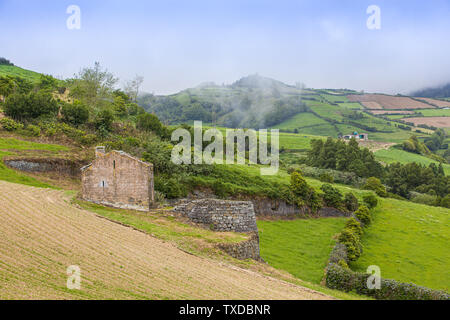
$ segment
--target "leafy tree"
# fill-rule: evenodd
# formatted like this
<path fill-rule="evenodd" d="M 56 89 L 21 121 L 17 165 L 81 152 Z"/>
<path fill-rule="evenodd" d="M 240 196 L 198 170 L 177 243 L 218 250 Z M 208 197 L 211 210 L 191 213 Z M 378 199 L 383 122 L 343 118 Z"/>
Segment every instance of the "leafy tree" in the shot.
<path fill-rule="evenodd" d="M 356 197 L 353 193 L 349 192 L 350 193 L 346 193 L 344 199 L 344 204 L 347 209 L 348 210 L 352 212 L 356 211 L 358 209 L 359 205 L 358 199 Z"/>
<path fill-rule="evenodd" d="M 81 125 L 85 123 L 89 120 L 89 108 L 79 101 L 75 100 L 73 104 L 66 103 L 62 106 L 61 113 L 63 117 L 63 121 L 67 123 L 71 124 L 75 126 Z"/>
<path fill-rule="evenodd" d="M 368 176 L 382 177 L 383 173 L 383 167 L 375 158 L 374 154 L 366 148 L 363 149 L 359 148 L 358 143 L 355 139 L 351 139 L 348 144 L 343 141 L 329 138 L 324 142 L 321 140 L 313 140 L 311 143 L 311 148 L 308 153 L 306 161 L 308 165 L 320 168 L 351 172 L 355 173 L 358 177 L 370 177 Z"/>
<path fill-rule="evenodd" d="M 112 129 L 112 125 L 115 118 L 113 113 L 112 111 L 108 109 L 104 109 L 99 112 L 96 117 L 94 122 L 96 129 L 104 133 L 110 132 Z"/>
<path fill-rule="evenodd" d="M 450 194 L 447 194 L 443 199 L 442 197 L 441 203 L 440 205 L 445 208 L 450 208 Z"/>
<path fill-rule="evenodd" d="M 1 57 L 0 58 L 0 65 L 14 66 L 15 65 L 8 60 L 8 59 Z"/>
<path fill-rule="evenodd" d="M 115 96 L 113 105 L 116 116 L 120 117 L 124 117 L 128 115 L 128 111 L 127 109 L 126 102 L 123 97 L 119 96 Z"/>
<path fill-rule="evenodd" d="M 163 126 L 159 120 L 158 117 L 153 114 L 145 113 L 140 115 L 139 115 L 137 119 L 137 128 L 141 130 L 154 132 L 158 135 L 160 135 L 160 136 L 164 134 L 164 130 Z"/>
<path fill-rule="evenodd" d="M 290 187 L 291 191 L 298 200 L 298 206 L 307 205 L 313 213 L 317 212 L 322 206 L 322 201 L 320 197 L 314 189 L 308 185 L 306 181 L 299 172 L 293 172 L 291 175 L 291 183 Z"/>
<path fill-rule="evenodd" d="M 0 77 L 0 95 L 4 97 L 6 97 L 13 93 L 15 88 L 15 82 L 9 77 Z"/>
<path fill-rule="evenodd" d="M 132 80 L 128 82 L 127 83 L 124 90 L 129 97 L 131 97 L 132 101 L 136 102 L 139 95 L 140 88 L 144 81 L 144 77 L 136 75 L 136 77 Z"/>
<path fill-rule="evenodd" d="M 33 120 L 42 117 L 52 118 L 56 117 L 59 108 L 56 102 L 49 93 L 37 92 L 32 92 L 28 94 L 14 94 L 9 96 L 6 101 L 4 107 L 4 111 L 6 115 L 16 120 L 22 121 L 25 120 Z"/>
<path fill-rule="evenodd" d="M 39 83 L 38 84 L 39 89 L 44 90 L 53 91 L 57 88 L 58 82 L 53 76 L 41 74 Z"/>
<path fill-rule="evenodd" d="M 375 191 L 376 194 L 381 197 L 387 197 L 387 192 L 385 187 L 378 178 L 374 177 L 371 177 L 366 180 L 366 183 L 363 188 L 367 190 L 370 190 Z"/>
<path fill-rule="evenodd" d="M 366 194 L 368 195 L 364 195 L 363 198 L 364 203 L 371 209 L 375 208 L 378 204 L 378 200 L 375 195 L 371 194 Z"/>
<path fill-rule="evenodd" d="M 342 194 L 335 188 L 329 184 L 325 184 L 321 186 L 321 190 L 324 192 L 323 196 L 322 196 L 326 206 L 337 208 L 341 208 L 343 200 L 342 199 Z"/>
<path fill-rule="evenodd" d="M 69 81 L 72 96 L 86 104 L 98 107 L 105 104 L 111 96 L 118 79 L 106 69 L 102 68 L 99 62 L 95 62 L 94 67 L 90 68 L 85 68 L 80 71 L 76 78 Z"/>

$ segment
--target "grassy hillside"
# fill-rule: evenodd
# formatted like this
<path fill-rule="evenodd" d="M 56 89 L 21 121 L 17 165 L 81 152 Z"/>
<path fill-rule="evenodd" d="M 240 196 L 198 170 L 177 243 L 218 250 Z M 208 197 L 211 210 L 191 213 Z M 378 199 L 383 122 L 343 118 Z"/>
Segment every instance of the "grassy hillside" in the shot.
<path fill-rule="evenodd" d="M 315 283 L 320 283 L 323 276 L 323 271 L 326 266 L 330 253 L 335 243 L 333 236 L 337 234 L 343 229 L 346 219 L 344 218 L 324 218 L 320 219 L 283 221 L 258 221 L 258 226 L 260 235 L 261 255 L 264 260 L 272 266 L 279 269 L 285 270 L 297 277 L 301 279 Z"/>
<path fill-rule="evenodd" d="M 21 68 L 16 66 L 0 65 L 0 77 L 3 76 L 15 76 L 23 78 L 32 82 L 35 83 L 39 81 L 41 74 L 36 72 L 24 69 Z"/>
<path fill-rule="evenodd" d="M 394 148 L 391 148 L 387 150 L 380 150 L 375 152 L 376 159 L 383 162 L 388 164 L 396 162 L 399 162 L 403 164 L 414 162 L 422 164 L 427 166 L 432 163 L 439 164 L 439 162 L 418 154 L 408 152 Z M 450 175 L 450 164 L 443 164 L 445 175 Z"/>
<path fill-rule="evenodd" d="M 44 144 L 37 143 L 19 140 L 11 138 L 0 137 L 0 180 L 23 184 L 38 187 L 51 187 L 49 184 L 41 182 L 36 179 L 6 167 L 2 160 L 5 156 L 26 155 L 24 154 L 36 155 L 36 153 L 43 154 L 50 156 L 57 154 L 61 151 L 67 151 L 69 148 L 60 145 Z"/>
<path fill-rule="evenodd" d="M 390 199 L 382 199 L 380 205 L 373 214 L 374 219 L 372 224 L 367 230 L 362 239 L 364 250 L 360 259 L 351 266 L 358 270 L 364 272 L 369 265 L 376 265 L 380 267 L 382 277 L 394 279 L 405 282 L 410 282 L 436 289 L 449 291 L 450 287 L 450 252 L 447 248 L 450 241 L 450 209 L 432 207 Z"/>

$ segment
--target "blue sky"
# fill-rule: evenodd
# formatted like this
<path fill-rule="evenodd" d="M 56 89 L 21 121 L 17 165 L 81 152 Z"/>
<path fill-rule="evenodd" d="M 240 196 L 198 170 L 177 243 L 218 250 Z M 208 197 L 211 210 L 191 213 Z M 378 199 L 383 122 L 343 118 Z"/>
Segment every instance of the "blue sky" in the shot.
<path fill-rule="evenodd" d="M 93 65 L 94 61 L 99 61 L 122 80 L 121 84 L 138 74 L 145 77 L 144 90 L 166 95 L 210 80 L 220 84 L 233 82 L 243 76 L 256 73 L 289 83 L 302 82 L 313 88 L 349 88 L 374 92 L 405 93 L 418 88 L 450 82 L 450 1 L 436 0 L 425 1 L 379 0 L 291 1 L 233 1 L 185 1 L 53 0 L 0 0 L 0 27 L 1 33 L 0 54 L 22 67 L 62 77 L 70 77 L 82 67 Z M 72 4 L 81 7 L 81 30 L 67 30 L 67 7 Z M 381 30 L 369 30 L 365 24 L 369 16 L 365 11 L 370 4 L 381 8 Z"/>

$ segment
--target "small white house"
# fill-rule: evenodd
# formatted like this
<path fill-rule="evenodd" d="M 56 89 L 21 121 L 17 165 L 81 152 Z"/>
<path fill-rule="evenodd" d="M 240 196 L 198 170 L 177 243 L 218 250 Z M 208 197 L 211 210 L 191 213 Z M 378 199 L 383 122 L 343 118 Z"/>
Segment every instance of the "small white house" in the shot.
<path fill-rule="evenodd" d="M 344 135 L 342 138 L 345 140 L 350 140 L 351 138 L 355 138 L 357 140 L 362 140 L 366 141 L 369 140 L 368 134 L 366 133 L 361 133 L 355 132 L 352 134 L 348 135 Z"/>

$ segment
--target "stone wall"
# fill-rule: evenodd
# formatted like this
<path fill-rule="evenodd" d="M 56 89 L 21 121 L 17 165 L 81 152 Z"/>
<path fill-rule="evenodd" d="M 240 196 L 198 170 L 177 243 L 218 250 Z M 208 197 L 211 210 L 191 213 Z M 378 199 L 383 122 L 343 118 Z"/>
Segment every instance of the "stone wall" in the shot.
<path fill-rule="evenodd" d="M 237 259 L 242 260 L 248 259 L 261 260 L 260 253 L 259 240 L 259 236 L 257 232 L 251 234 L 251 238 L 249 240 L 238 243 L 232 244 L 219 244 L 218 247 L 227 253 L 231 256 Z"/>
<path fill-rule="evenodd" d="M 186 200 L 181 202 L 175 209 L 175 211 L 180 212 L 195 223 L 201 224 L 207 226 L 215 231 L 252 232 L 257 232 L 256 218 L 253 203 L 250 201 L 234 201 L 214 199 L 201 199 L 190 201 Z"/>
<path fill-rule="evenodd" d="M 88 166 L 82 168 L 82 197 L 84 200 L 109 206 L 128 209 L 148 211 L 153 204 L 154 200 L 153 181 L 153 166 L 137 159 L 121 151 L 113 151 L 107 154 L 97 153 L 97 158 Z"/>
<path fill-rule="evenodd" d="M 236 197 L 232 200 L 245 201 L 249 201 L 253 203 L 255 214 L 258 217 L 265 218 L 284 219 L 307 218 L 311 215 L 307 207 L 299 207 L 296 205 L 287 203 L 286 201 L 278 199 L 271 199 L 266 197 L 254 196 L 239 196 L 241 197 Z M 317 217 L 336 217 L 351 216 L 351 213 L 346 213 L 333 208 L 323 207 L 325 208 L 320 209 L 318 213 L 313 216 Z M 212 190 L 202 190 L 194 190 L 189 195 L 189 199 L 216 198 Z M 176 200 L 178 203 L 180 200 Z"/>
<path fill-rule="evenodd" d="M 248 259 L 261 260 L 260 256 L 259 239 L 255 213 L 252 201 L 234 201 L 214 199 L 207 199 L 193 200 L 185 199 L 180 201 L 174 210 L 180 213 L 195 223 L 200 224 L 215 231 L 223 232 L 228 231 L 247 233 L 251 235 L 249 240 L 238 243 L 219 244 L 218 247 L 233 257 L 241 260 Z"/>
<path fill-rule="evenodd" d="M 80 172 L 79 168 L 87 163 L 83 161 L 76 161 L 57 158 L 6 158 L 4 161 L 5 165 L 13 169 L 27 172 L 36 173 L 56 173 L 62 175 L 74 177 L 80 177 Z"/>

